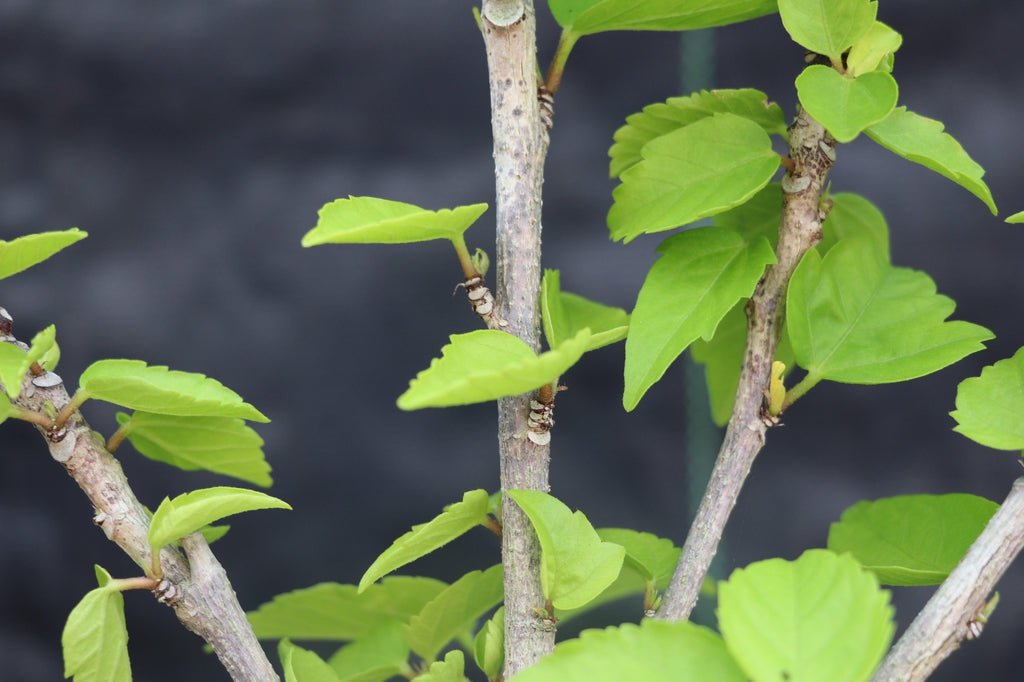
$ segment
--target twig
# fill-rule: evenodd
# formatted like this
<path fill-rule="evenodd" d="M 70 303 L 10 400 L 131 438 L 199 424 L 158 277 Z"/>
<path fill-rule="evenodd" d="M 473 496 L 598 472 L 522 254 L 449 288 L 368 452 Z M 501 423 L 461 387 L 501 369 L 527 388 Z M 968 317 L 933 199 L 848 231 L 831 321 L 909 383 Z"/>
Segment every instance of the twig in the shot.
<path fill-rule="evenodd" d="M 978 625 L 972 625 L 985 608 L 990 593 L 1024 546 L 1024 478 L 1017 478 L 1008 496 L 960 562 L 939 588 L 890 652 L 873 677 L 873 682 L 917 682 L 925 679 L 968 637 L 979 634 Z"/>
<path fill-rule="evenodd" d="M 106 449 L 102 437 L 91 429 L 80 413 L 67 409 L 72 402 L 63 384 L 43 388 L 34 386 L 29 378 L 15 403 L 20 409 L 43 413 L 46 401 L 52 403 L 53 409 L 69 414 L 63 425 L 49 428 L 39 425 L 39 430 L 46 440 L 53 459 L 60 463 L 88 497 L 95 510 L 94 520 L 108 538 L 116 544 L 144 571 L 151 566 L 151 554 L 147 538 L 149 517 L 133 492 L 118 461 Z M 199 534 L 182 541 L 187 557 L 176 549 L 167 546 L 162 550 L 160 559 L 165 580 L 158 583 L 157 598 L 172 606 L 184 626 L 208 642 L 233 679 L 237 681 L 275 681 L 279 679 L 253 632 L 224 571 Z"/>
<path fill-rule="evenodd" d="M 789 156 L 794 162 L 795 172 L 788 172 L 783 181 L 784 195 L 776 264 L 768 268 L 747 305 L 748 323 L 746 353 L 732 414 L 709 482 L 684 545 L 680 559 L 657 614 L 660 619 L 687 620 L 694 607 L 729 517 L 756 456 L 763 446 L 767 428 L 775 422 L 765 407 L 771 369 L 784 317 L 785 295 L 790 277 L 805 252 L 820 241 L 823 216 L 819 204 L 822 189 L 834 157 L 833 142 L 821 125 L 802 110 L 789 128 Z"/>
<path fill-rule="evenodd" d="M 535 350 L 540 348 L 539 317 L 541 208 L 541 188 L 548 139 L 540 117 L 536 71 L 535 14 L 532 0 L 482 0 L 483 33 L 487 56 L 491 99 L 497 204 L 496 295 L 501 319 L 508 321 L 507 331 L 521 338 Z M 502 540 L 506 613 L 505 674 L 506 680 L 553 649 L 555 632 L 542 628 L 536 612 L 545 603 L 540 580 L 540 548 L 529 520 L 507 494 L 503 497 Z M 517 489 L 548 490 L 549 448 L 522 437 L 527 432 L 531 395 L 500 399 L 498 432 L 502 491 Z"/>

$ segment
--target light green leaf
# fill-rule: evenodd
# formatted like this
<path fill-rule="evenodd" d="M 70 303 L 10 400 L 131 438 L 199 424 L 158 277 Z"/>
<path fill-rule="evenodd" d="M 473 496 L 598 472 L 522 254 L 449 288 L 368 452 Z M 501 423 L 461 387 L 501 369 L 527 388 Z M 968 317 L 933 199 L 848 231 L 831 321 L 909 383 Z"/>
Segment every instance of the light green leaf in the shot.
<path fill-rule="evenodd" d="M 594 350 L 625 339 L 629 323 L 629 314 L 623 309 L 603 305 L 574 294 L 562 291 L 560 285 L 560 274 L 558 270 L 547 269 L 544 273 L 541 289 L 541 306 L 543 327 L 549 347 L 555 348 L 572 338 L 585 328 L 590 330 L 591 335 L 586 351 Z"/>
<path fill-rule="evenodd" d="M 200 529 L 199 531 L 203 536 L 207 544 L 212 544 L 225 536 L 230 531 L 231 525 L 207 525 Z"/>
<path fill-rule="evenodd" d="M 286 502 L 257 491 L 231 487 L 214 487 L 194 491 L 177 496 L 173 499 L 165 498 L 152 517 L 148 533 L 149 542 L 155 553 L 165 545 L 171 544 L 213 522 L 234 514 L 261 509 L 292 509 Z"/>
<path fill-rule="evenodd" d="M 407 628 L 408 640 L 412 650 L 428 662 L 432 662 L 447 643 L 473 627 L 478 619 L 503 600 L 503 589 L 502 566 L 498 564 L 484 571 L 472 571 L 455 582 L 426 604 L 418 614 L 410 619 Z"/>
<path fill-rule="evenodd" d="M 313 652 L 294 645 L 288 639 L 282 639 L 278 648 L 279 656 L 285 675 L 285 682 L 338 682 L 339 679 L 330 666 Z"/>
<path fill-rule="evenodd" d="M 70 613 L 62 633 L 62 644 L 66 679 L 74 676 L 74 682 L 131 682 L 132 677 L 127 647 L 128 635 L 125 621 L 123 595 L 111 585 L 109 573 L 97 565 L 96 570 L 99 587 L 86 594 Z"/>
<path fill-rule="evenodd" d="M 854 77 L 878 69 L 880 65 L 884 65 L 886 58 L 894 54 L 900 47 L 902 43 L 902 35 L 881 21 L 875 21 L 871 28 L 852 46 L 846 60 L 848 72 Z"/>
<path fill-rule="evenodd" d="M 998 508 L 997 503 L 969 494 L 942 495 L 911 495 L 887 498 L 874 501 L 861 501 L 844 511 L 839 521 L 830 526 L 827 548 L 837 553 L 849 552 L 864 568 L 873 572 L 882 584 L 902 586 L 940 585 L 959 562 Z"/>
<path fill-rule="evenodd" d="M 585 329 L 553 350 L 537 355 L 527 344 L 511 334 L 495 330 L 481 330 L 450 336 L 450 343 L 442 348 L 442 357 L 434 359 L 426 370 L 421 371 L 411 382 L 409 388 L 398 400 L 398 407 L 404 410 L 472 404 L 529 392 L 554 381 L 577 362 L 587 348 L 590 340 L 589 330 Z"/>
<path fill-rule="evenodd" d="M 489 680 L 499 677 L 504 667 L 504 606 L 498 608 L 494 615 L 480 629 L 474 640 L 474 658 L 477 665 L 482 670 Z"/>
<path fill-rule="evenodd" d="M 578 639 L 571 639 L 557 644 L 553 653 L 546 656 L 538 663 L 515 677 L 515 682 L 621 682 L 627 680 L 650 682 L 678 682 L 685 680 L 716 682 L 745 682 L 745 677 L 717 634 L 707 628 L 685 621 L 675 622 L 647 619 L 639 625 L 627 624 L 602 630 L 584 630 Z"/>
<path fill-rule="evenodd" d="M 822 227 L 823 237 L 818 247 L 820 254 L 824 255 L 842 239 L 853 238 L 864 238 L 871 242 L 888 262 L 890 250 L 888 225 L 881 211 L 870 201 L 859 195 L 848 193 L 840 193 L 830 197 L 833 205 Z"/>
<path fill-rule="evenodd" d="M 614 178 L 630 167 L 641 161 L 641 149 L 652 140 L 718 113 L 731 113 L 753 121 L 770 134 L 786 135 L 786 125 L 783 112 L 777 104 L 768 101 L 765 93 L 752 89 L 724 89 L 708 91 L 703 90 L 684 97 L 671 98 L 664 102 L 648 105 L 640 112 L 627 116 L 626 123 L 614 133 L 614 143 L 610 149 L 610 176 Z"/>
<path fill-rule="evenodd" d="M 414 678 L 415 682 L 469 682 L 464 673 L 465 660 L 462 651 L 454 650 L 447 653 L 443 661 L 434 662 L 426 672 Z"/>
<path fill-rule="evenodd" d="M 201 374 L 170 370 L 164 366 L 148 366 L 144 361 L 128 360 L 101 360 L 90 365 L 81 376 L 79 392 L 91 399 L 97 399 L 135 410 L 179 416 L 234 417 L 260 422 L 269 422 L 268 418 L 234 392 L 215 380 Z"/>
<path fill-rule="evenodd" d="M 76 228 L 66 230 L 40 233 L 25 236 L 9 241 L 0 240 L 0 280 L 12 276 L 48 259 L 65 248 L 87 237 L 87 233 Z"/>
<path fill-rule="evenodd" d="M 340 641 L 360 638 L 388 622 L 404 623 L 407 619 L 420 612 L 425 605 L 447 587 L 445 583 L 430 578 L 399 576 L 391 576 L 359 593 L 356 586 L 333 583 L 324 583 L 282 594 L 247 614 L 257 636 L 262 639 L 292 638 L 306 640 L 325 640 Z"/>
<path fill-rule="evenodd" d="M 674 360 L 696 339 L 712 337 L 720 321 L 739 300 L 751 294 L 767 265 L 776 261 L 767 239 L 760 238 L 748 245 L 739 234 L 717 226 L 691 230 L 669 238 L 658 249 L 661 255 L 652 267 L 641 289 L 632 317 L 626 345 L 624 406 L 627 411 L 633 410 L 647 390 L 661 378 Z"/>
<path fill-rule="evenodd" d="M 776 11 L 775 0 L 548 0 L 552 13 L 561 26 L 579 36 L 615 30 L 646 30 L 679 31 L 727 25 L 770 14 Z"/>
<path fill-rule="evenodd" d="M 320 210 L 317 226 L 303 237 L 302 245 L 306 247 L 331 243 L 370 243 L 393 244 L 427 241 L 437 239 L 461 240 L 463 234 L 488 208 L 487 204 L 476 204 L 432 211 L 410 204 L 370 197 L 351 197 L 326 204 Z"/>
<path fill-rule="evenodd" d="M 874 24 L 877 12 L 877 3 L 872 0 L 778 0 L 778 9 L 784 26 L 794 41 L 812 52 L 829 57 L 835 65 L 841 62 L 842 54 L 867 34 Z"/>
<path fill-rule="evenodd" d="M 755 563 L 733 572 L 728 580 L 719 584 L 717 613 L 721 632 L 729 649 L 744 671 L 755 682 L 787 680 L 793 682 L 866 682 L 888 648 L 894 629 L 888 592 L 880 589 L 874 575 L 862 569 L 851 556 L 838 556 L 826 550 L 809 550 L 795 561 L 772 559 Z"/>
<path fill-rule="evenodd" d="M 787 327 L 798 363 L 808 371 L 807 381 L 826 379 L 843 383 L 876 384 L 905 381 L 935 372 L 983 348 L 982 342 L 992 338 L 991 332 L 979 326 L 961 321 L 945 321 L 955 308 L 953 301 L 936 293 L 934 282 L 925 273 L 891 266 L 869 239 L 849 238 L 841 241 L 823 258 L 815 251 L 808 251 L 794 273 L 789 286 L 787 308 Z"/>
<path fill-rule="evenodd" d="M 746 202 L 728 211 L 716 215 L 712 221 L 714 225 L 731 230 L 741 235 L 747 244 L 752 244 L 762 237 L 768 240 L 774 250 L 777 243 L 782 211 L 783 195 L 780 183 L 774 182 L 766 186 Z"/>
<path fill-rule="evenodd" d="M 1002 360 L 984 368 L 979 377 L 968 378 L 959 384 L 956 399 L 956 410 L 950 414 L 958 423 L 954 430 L 985 446 L 1002 450 L 1024 450 L 1024 348 L 1020 348 L 1012 358 Z"/>
<path fill-rule="evenodd" d="M 1024 224 L 1024 211 L 1022 211 L 1009 216 L 1005 221 L 1006 223 L 1015 224 Z"/>
<path fill-rule="evenodd" d="M 959 184 L 984 202 L 994 216 L 998 213 L 988 185 L 983 181 L 984 169 L 972 159 L 958 142 L 945 131 L 942 123 L 900 107 L 894 110 L 884 119 L 866 130 L 867 135 L 876 142 L 896 154 L 908 160 L 922 165 Z"/>
<path fill-rule="evenodd" d="M 383 682 L 401 674 L 409 668 L 407 661 L 410 651 L 403 624 L 396 621 L 388 621 L 349 644 L 344 646 L 334 653 L 328 661 L 341 682 Z"/>
<path fill-rule="evenodd" d="M 829 67 L 820 64 L 808 66 L 795 81 L 800 102 L 808 113 L 825 127 L 836 140 L 842 143 L 850 142 L 866 129 L 884 120 L 893 111 L 898 99 L 899 90 L 896 82 L 890 74 L 882 71 L 874 71 L 852 78 L 845 77 Z"/>
<path fill-rule="evenodd" d="M 584 514 L 579 511 L 574 513 L 559 500 L 543 492 L 528 490 L 512 490 L 507 493 L 527 514 L 536 532 L 542 549 L 541 580 L 544 595 L 558 609 L 570 610 L 583 606 L 601 594 L 618 576 L 625 557 L 625 549 L 618 545 L 602 541 Z"/>
<path fill-rule="evenodd" d="M 383 576 L 430 553 L 454 540 L 478 525 L 484 524 L 488 519 L 489 495 L 485 490 L 479 489 L 464 493 L 462 501 L 446 506 L 441 514 L 430 521 L 416 526 L 393 542 L 391 546 L 380 555 L 366 571 L 359 583 L 359 590 L 363 591 Z"/>
<path fill-rule="evenodd" d="M 123 413 L 117 413 L 117 420 L 122 429 L 127 429 L 127 437 L 137 451 L 152 460 L 165 463 L 186 471 L 205 470 L 236 478 L 265 487 L 271 486 L 270 468 L 263 451 L 263 439 L 241 419 L 218 417 L 183 417 L 135 411 L 131 417 Z"/>
<path fill-rule="evenodd" d="M 55 349 L 55 325 L 51 325 L 35 335 L 27 352 L 12 343 L 0 343 L 0 381 L 3 385 L 9 398 L 15 400 L 20 394 L 24 378 L 33 364 L 38 362 Z"/>
<path fill-rule="evenodd" d="M 601 540 L 622 546 L 625 551 L 625 562 L 647 581 L 659 585 L 666 585 L 676 567 L 681 551 L 672 541 L 650 533 L 621 528 L 601 528 L 596 531 Z"/>
<path fill-rule="evenodd" d="M 17 411 L 11 403 L 4 392 L 0 392 L 0 424 L 17 414 Z"/>
<path fill-rule="evenodd" d="M 641 161 L 621 174 L 621 184 L 613 191 L 614 203 L 607 218 L 613 240 L 630 241 L 642 234 L 669 230 L 722 212 L 746 202 L 769 182 L 779 166 L 780 157 L 773 149 L 769 135 L 756 123 L 733 114 L 724 113 L 711 116 L 652 140 L 643 147 Z"/>

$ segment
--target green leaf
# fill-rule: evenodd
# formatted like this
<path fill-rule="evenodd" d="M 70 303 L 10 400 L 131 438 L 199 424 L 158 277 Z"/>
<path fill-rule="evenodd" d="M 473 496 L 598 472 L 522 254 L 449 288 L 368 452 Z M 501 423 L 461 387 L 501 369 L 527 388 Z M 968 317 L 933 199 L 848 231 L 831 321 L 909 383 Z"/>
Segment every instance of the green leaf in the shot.
<path fill-rule="evenodd" d="M 122 429 L 127 429 L 127 437 L 137 451 L 152 460 L 165 463 L 187 471 L 204 470 L 236 478 L 265 487 L 271 486 L 270 468 L 263 451 L 263 439 L 241 419 L 218 417 L 182 417 L 135 411 L 132 416 L 122 413 L 117 413 L 117 420 Z"/>
<path fill-rule="evenodd" d="M 875 21 L 871 28 L 852 46 L 846 60 L 848 72 L 854 77 L 877 69 L 884 64 L 886 59 L 898 51 L 902 43 L 902 35 L 881 21 Z"/>
<path fill-rule="evenodd" d="M 409 646 L 403 625 L 397 621 L 387 621 L 334 653 L 328 661 L 341 682 L 383 682 L 403 673 L 408 668 Z"/>
<path fill-rule="evenodd" d="M 784 26 L 794 41 L 812 52 L 829 57 L 835 65 L 841 63 L 842 54 L 864 37 L 874 24 L 877 12 L 877 3 L 871 0 L 778 0 L 778 9 Z"/>
<path fill-rule="evenodd" d="M 647 581 L 659 585 L 666 585 L 676 567 L 681 551 L 673 542 L 650 533 L 621 528 L 601 528 L 596 531 L 601 540 L 622 546 L 625 551 L 625 562 Z"/>
<path fill-rule="evenodd" d="M 798 363 L 808 371 L 807 381 L 826 379 L 843 383 L 876 384 L 904 381 L 935 372 L 983 348 L 982 342 L 992 338 L 991 332 L 979 326 L 961 321 L 945 321 L 955 308 L 954 301 L 936 293 L 934 282 L 922 272 L 891 266 L 868 239 L 844 239 L 832 248 L 823 259 L 816 251 L 808 251 L 794 273 L 789 286 L 787 308 L 787 327 Z"/>
<path fill-rule="evenodd" d="M 530 519 L 538 537 L 542 549 L 541 580 L 544 595 L 558 609 L 570 610 L 581 607 L 601 594 L 618 576 L 624 560 L 625 549 L 618 545 L 602 541 L 584 514 L 579 511 L 574 513 L 559 500 L 543 492 L 530 490 L 512 490 L 507 493 L 523 510 Z"/>
<path fill-rule="evenodd" d="M 745 682 L 745 678 L 720 637 L 711 630 L 686 621 L 672 622 L 649 619 L 639 625 L 627 624 L 602 630 L 584 630 L 578 639 L 571 639 L 557 644 L 553 653 L 546 656 L 538 663 L 514 677 L 515 682 L 620 682 L 624 680 L 642 680 L 646 682 L 678 682 L 682 680 L 717 682 Z"/>
<path fill-rule="evenodd" d="M 959 384 L 956 399 L 956 410 L 950 414 L 958 423 L 954 430 L 985 446 L 1002 450 L 1024 450 L 1024 348 L 1020 348 L 1012 358 L 1002 360 L 984 368 L 979 377 L 968 378 Z"/>
<path fill-rule="evenodd" d="M 420 612 L 409 620 L 407 634 L 411 649 L 427 662 L 432 662 L 447 643 L 473 627 L 478 619 L 503 600 L 503 589 L 502 566 L 498 564 L 484 571 L 472 571 L 453 583 L 424 606 Z"/>
<path fill-rule="evenodd" d="M 404 410 L 413 410 L 428 407 L 445 407 L 491 401 L 503 397 L 527 393 L 554 381 L 577 362 L 589 345 L 590 331 L 585 329 L 553 350 L 538 355 L 524 342 L 511 334 L 495 330 L 481 330 L 449 336 L 451 342 L 442 348 L 442 357 L 434 359 L 426 370 L 421 371 L 410 383 L 410 387 L 398 400 L 398 407 Z"/>
<path fill-rule="evenodd" d="M 87 233 L 76 228 L 72 228 L 64 231 L 54 231 L 28 235 L 9 241 L 0 240 L 0 279 L 4 279 L 27 269 L 46 260 L 67 247 L 87 237 Z"/>
<path fill-rule="evenodd" d="M 110 582 L 110 575 L 98 565 L 96 571 L 99 587 L 87 593 L 69 614 L 62 636 L 65 678 L 74 677 L 74 682 L 131 682 L 132 677 L 127 647 L 128 635 L 125 621 L 123 596 Z"/>
<path fill-rule="evenodd" d="M 894 110 L 884 119 L 866 130 L 868 137 L 899 156 L 922 165 L 959 184 L 984 202 L 994 216 L 998 213 L 988 185 L 983 181 L 984 169 L 972 159 L 958 142 L 944 130 L 944 125 L 940 122 L 917 114 L 903 107 Z"/>
<path fill-rule="evenodd" d="M 285 675 L 285 682 L 338 682 L 339 679 L 331 667 L 313 652 L 294 645 L 288 639 L 282 639 L 278 648 L 279 656 Z"/>
<path fill-rule="evenodd" d="M 430 553 L 456 539 L 478 525 L 484 524 L 488 518 L 489 495 L 485 490 L 479 489 L 464 493 L 462 501 L 446 506 L 441 514 L 427 522 L 416 526 L 393 542 L 391 546 L 380 555 L 366 571 L 359 583 L 359 590 L 363 591 L 383 576 Z"/>
<path fill-rule="evenodd" d="M 714 115 L 652 140 L 642 148 L 642 160 L 621 174 L 621 184 L 613 191 L 614 203 L 607 218 L 613 240 L 630 241 L 642 234 L 669 230 L 722 212 L 746 202 L 769 182 L 779 166 L 780 157 L 773 149 L 769 135 L 756 123 L 733 114 L 724 113 Z"/>
<path fill-rule="evenodd" d="M 685 97 L 671 98 L 664 102 L 648 105 L 640 112 L 627 116 L 626 123 L 614 133 L 614 143 L 609 151 L 611 178 L 619 177 L 625 170 L 641 161 L 641 149 L 652 140 L 718 113 L 731 113 L 752 121 L 762 127 L 766 133 L 786 136 L 786 124 L 782 110 L 777 104 L 768 101 L 766 93 L 753 89 L 724 89 L 708 91 L 703 90 Z"/>
<path fill-rule="evenodd" d="M 836 555 L 826 550 L 809 550 L 795 561 L 772 559 L 755 563 L 733 572 L 729 579 L 719 585 L 718 614 L 720 629 L 728 647 L 746 674 L 755 682 L 787 680 L 794 682 L 866 682 L 888 648 L 894 629 L 888 591 L 880 590 L 875 575 L 863 570 L 852 557 Z"/>
<path fill-rule="evenodd" d="M 1005 221 L 1006 223 L 1015 224 L 1024 224 L 1024 211 L 1022 211 L 1009 216 Z"/>
<path fill-rule="evenodd" d="M 741 235 L 747 244 L 752 244 L 762 237 L 768 240 L 773 249 L 777 244 L 782 211 L 783 195 L 780 183 L 774 182 L 766 186 L 746 202 L 728 211 L 718 214 L 712 221 L 715 226 L 731 230 Z"/>
<path fill-rule="evenodd" d="M 823 238 L 818 247 L 818 251 L 823 255 L 843 239 L 852 238 L 865 238 L 874 245 L 888 262 L 890 251 L 888 225 L 881 211 L 872 203 L 862 196 L 850 193 L 840 193 L 830 197 L 833 205 L 822 227 Z"/>
<path fill-rule="evenodd" d="M 590 330 L 591 335 L 586 351 L 594 350 L 625 339 L 629 323 L 629 314 L 623 309 L 600 304 L 574 294 L 562 291 L 560 287 L 560 274 L 558 270 L 547 269 L 544 273 L 541 289 L 541 306 L 543 327 L 549 347 L 555 348 L 569 340 L 586 328 Z"/>
<path fill-rule="evenodd" d="M 837 553 L 849 552 L 864 568 L 874 573 L 882 584 L 901 586 L 937 585 L 942 583 L 959 562 L 998 508 L 997 503 L 967 493 L 941 495 L 911 495 L 887 498 L 874 501 L 861 501 L 844 511 L 839 521 L 830 526 L 827 548 Z"/>
<path fill-rule="evenodd" d="M 657 248 L 661 255 L 652 267 L 640 291 L 633 314 L 626 344 L 624 406 L 627 411 L 633 410 L 648 389 L 656 383 L 680 354 L 698 338 L 711 338 L 721 320 L 738 301 L 752 293 L 766 266 L 776 261 L 767 239 L 760 238 L 748 245 L 739 234 L 717 226 L 691 230 L 669 238 Z"/>
<path fill-rule="evenodd" d="M 504 631 L 505 627 L 504 614 L 504 609 L 502 605 L 495 613 L 480 629 L 474 640 L 474 658 L 477 665 L 489 679 L 494 679 L 500 676 L 504 666 Z"/>
<path fill-rule="evenodd" d="M 898 99 L 898 85 L 891 75 L 882 71 L 874 71 L 852 78 L 845 77 L 829 67 L 820 64 L 808 66 L 795 81 L 799 99 L 805 110 L 826 128 L 835 139 L 842 143 L 850 142 L 866 129 L 884 120 L 893 111 Z"/>
<path fill-rule="evenodd" d="M 234 392 L 215 380 L 201 374 L 170 370 L 164 366 L 148 366 L 145 362 L 133 360 L 101 360 L 90 365 L 80 377 L 80 393 L 91 399 L 100 400 L 135 410 L 178 416 L 233 417 L 259 422 L 269 422 L 268 418 Z"/>
<path fill-rule="evenodd" d="M 171 544 L 213 522 L 234 514 L 261 509 L 292 509 L 286 502 L 257 491 L 231 487 L 213 487 L 182 494 L 173 499 L 165 498 L 152 517 L 148 533 L 149 542 L 155 553 L 165 545 Z"/>
<path fill-rule="evenodd" d="M 487 204 L 476 204 L 432 211 L 410 204 L 370 197 L 351 197 L 326 204 L 320 211 L 317 226 L 303 237 L 302 245 L 306 247 L 331 243 L 369 243 L 394 244 L 427 241 L 437 239 L 460 240 L 463 234 L 488 208 Z"/>
<path fill-rule="evenodd" d="M 24 378 L 33 364 L 38 362 L 55 349 L 55 325 L 51 325 L 35 335 L 27 352 L 12 343 L 0 343 L 0 381 L 3 385 L 9 398 L 13 400 L 20 395 Z"/>
<path fill-rule="evenodd" d="M 291 638 L 305 640 L 326 640 L 337 641 L 357 639 L 389 622 L 402 623 L 421 611 L 422 607 L 448 586 L 444 583 L 430 578 L 399 576 L 391 576 L 359 593 L 356 586 L 333 583 L 323 583 L 279 595 L 247 615 L 258 637 L 264 639 Z"/>
<path fill-rule="evenodd" d="M 776 11 L 775 0 L 548 0 L 551 11 L 561 26 L 579 36 L 615 30 L 648 30 L 679 31 L 727 25 L 770 14 Z"/>
<path fill-rule="evenodd" d="M 14 416 L 18 413 L 15 407 L 11 404 L 5 393 L 0 392 L 0 425 L 9 418 Z"/>
<path fill-rule="evenodd" d="M 414 678 L 418 682 L 469 682 L 464 673 L 465 660 L 461 650 L 454 650 L 447 653 L 443 662 L 433 662 L 428 671 Z"/>
<path fill-rule="evenodd" d="M 212 544 L 225 536 L 230 531 L 231 525 L 207 525 L 200 529 L 199 531 L 203 536 L 207 544 Z"/>

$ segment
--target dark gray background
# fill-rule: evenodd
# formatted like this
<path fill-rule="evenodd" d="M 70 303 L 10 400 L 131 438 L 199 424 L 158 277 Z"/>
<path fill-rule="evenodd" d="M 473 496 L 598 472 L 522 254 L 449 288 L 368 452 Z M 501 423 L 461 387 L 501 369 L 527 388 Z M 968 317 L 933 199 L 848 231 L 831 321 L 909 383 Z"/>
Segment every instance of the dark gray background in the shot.
<path fill-rule="evenodd" d="M 394 198 L 435 208 L 493 198 L 489 115 L 483 47 L 465 0 L 345 2 L 338 0 L 0 0 L 0 238 L 80 224 L 92 236 L 53 261 L 2 284 L 1 296 L 23 338 L 55 321 L 64 353 L 61 373 L 70 382 L 94 359 L 125 356 L 213 375 L 240 392 L 275 420 L 261 430 L 276 473 L 274 493 L 294 503 L 295 511 L 241 516 L 217 549 L 245 606 L 252 608 L 276 593 L 326 580 L 353 582 L 392 538 L 473 487 L 495 488 L 497 475 L 494 406 L 400 414 L 393 401 L 452 333 L 477 328 L 462 298 L 449 295 L 460 273 L 446 245 L 299 248 L 322 203 L 350 193 Z M 862 139 L 840 149 L 833 188 L 864 192 L 889 216 L 896 262 L 925 270 L 959 303 L 957 317 L 986 325 L 998 335 L 987 350 L 925 380 L 880 388 L 822 384 L 772 433 L 730 524 L 727 568 L 824 544 L 829 523 L 856 500 L 901 493 L 966 491 L 1001 500 L 1019 469 L 1013 454 L 988 451 L 949 430 L 956 383 L 1024 345 L 1019 264 L 1024 256 L 1024 231 L 991 217 L 979 201 L 953 184 Z M 618 33 L 584 39 L 575 52 L 558 102 L 545 201 L 545 266 L 562 268 L 565 288 L 631 308 L 659 236 L 624 246 L 610 243 L 603 220 L 611 199 L 605 151 L 626 114 L 680 92 L 677 35 Z M 91 524 L 89 505 L 26 425 L 6 425 L 0 451 L 0 677 L 11 680 L 57 680 L 61 674 L 59 639 L 66 613 L 93 584 L 93 561 L 122 576 L 138 572 Z M 683 372 L 675 367 L 629 416 L 621 410 L 622 345 L 589 355 L 566 379 L 572 390 L 560 399 L 551 482 L 559 498 L 586 511 L 595 525 L 625 525 L 682 540 L 687 518 Z M 883 0 L 880 16 L 906 36 L 896 64 L 905 105 L 941 120 L 985 168 L 997 202 L 1007 214 L 1024 208 L 1020 113 L 1024 106 L 1024 77 L 1018 54 L 1024 4 L 990 1 Z M 763 88 L 791 113 L 802 54 L 772 17 L 717 32 L 717 86 Z M 144 594 L 126 596 L 133 665 L 139 680 L 222 679 L 223 673 L 173 617 Z M 1017 635 L 1024 621 L 1024 571 L 1017 565 L 1004 583 L 1003 600 L 985 636 L 948 661 L 936 680 L 1020 680 Z M 177 472 L 126 450 L 121 459 L 140 497 L 150 504 L 188 489 L 231 481 L 209 475 Z M 496 542 L 481 532 L 413 568 L 448 580 L 498 560 Z M 905 626 L 929 590 L 897 590 L 898 621 Z M 493 213 L 468 233 L 472 245 L 493 246 Z M 97 429 L 110 433 L 112 410 L 91 403 L 85 410 Z M 541 7 L 541 50 L 550 55 L 557 31 Z"/>

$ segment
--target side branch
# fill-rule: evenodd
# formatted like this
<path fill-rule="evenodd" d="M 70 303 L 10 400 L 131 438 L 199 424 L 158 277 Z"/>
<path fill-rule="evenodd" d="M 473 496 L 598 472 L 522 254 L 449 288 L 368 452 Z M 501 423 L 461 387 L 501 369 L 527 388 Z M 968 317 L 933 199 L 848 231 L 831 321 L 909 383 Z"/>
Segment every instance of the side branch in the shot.
<path fill-rule="evenodd" d="M 834 158 L 834 142 L 819 123 L 801 110 L 789 129 L 790 151 L 793 167 L 783 179 L 784 195 L 776 264 L 769 267 L 748 303 L 748 326 L 746 351 L 733 410 L 721 448 L 709 482 L 684 545 L 680 559 L 656 617 L 669 620 L 685 620 L 690 616 L 724 531 L 725 526 L 756 456 L 763 446 L 767 428 L 775 422 L 765 408 L 771 369 L 784 318 L 784 301 L 789 280 L 804 253 L 820 241 L 824 215 L 820 207 L 821 192 Z"/>
<path fill-rule="evenodd" d="M 170 547 L 163 548 L 160 558 L 164 576 L 153 592 L 158 600 L 171 606 L 183 625 L 209 643 L 232 678 L 237 681 L 275 681 L 279 679 L 247 620 L 224 570 L 200 534 L 196 534 L 183 540 L 184 554 Z M 88 497 L 95 510 L 94 523 L 141 568 L 147 570 L 152 565 L 148 538 L 149 518 L 130 486 L 120 464 L 106 449 L 102 436 L 91 429 L 80 413 L 75 412 L 61 428 L 36 426 L 46 440 L 53 459 L 60 463 Z M 70 403 L 70 398 L 61 381 L 39 381 L 54 374 L 34 377 L 30 374 L 16 403 L 18 407 L 42 413 L 47 402 L 58 412 Z M 15 342 L 12 337 L 4 337 L 0 342 Z"/>
<path fill-rule="evenodd" d="M 964 639 L 978 633 L 983 621 L 978 618 L 996 584 L 1024 547 L 1024 478 L 1017 478 L 1004 502 L 958 565 L 939 588 L 893 648 L 873 678 L 873 682 L 916 682 L 927 679 L 943 660 L 956 650 Z"/>
<path fill-rule="evenodd" d="M 525 341 L 536 350 L 540 350 L 539 311 L 541 235 L 541 192 L 547 137 L 538 102 L 534 6 L 532 0 L 483 0 L 481 13 L 489 76 L 496 183 L 497 240 L 496 247 L 496 297 L 500 319 L 509 323 L 504 329 Z M 540 548 L 529 520 L 506 494 L 503 498 L 502 541 L 506 614 L 505 679 L 530 666 L 554 647 L 554 631 L 540 621 L 546 607 L 540 580 Z M 500 399 L 498 433 L 502 490 L 521 489 L 548 490 L 549 445 L 527 438 L 531 395 Z"/>

